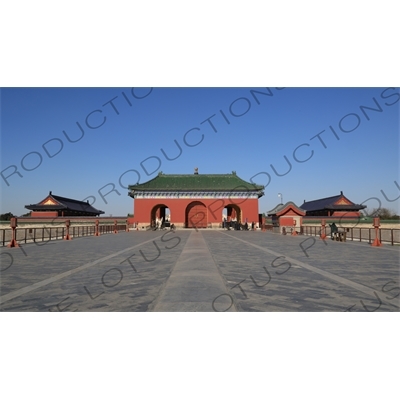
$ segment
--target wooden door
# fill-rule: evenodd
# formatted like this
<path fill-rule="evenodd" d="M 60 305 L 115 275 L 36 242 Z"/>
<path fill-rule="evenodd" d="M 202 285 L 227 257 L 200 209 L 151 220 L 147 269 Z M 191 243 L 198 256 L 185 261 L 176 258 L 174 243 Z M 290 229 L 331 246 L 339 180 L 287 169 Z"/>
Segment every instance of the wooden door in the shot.
<path fill-rule="evenodd" d="M 207 210 L 205 205 L 199 202 L 196 202 L 189 206 L 187 214 L 187 227 L 192 228 L 206 228 L 207 226 Z"/>

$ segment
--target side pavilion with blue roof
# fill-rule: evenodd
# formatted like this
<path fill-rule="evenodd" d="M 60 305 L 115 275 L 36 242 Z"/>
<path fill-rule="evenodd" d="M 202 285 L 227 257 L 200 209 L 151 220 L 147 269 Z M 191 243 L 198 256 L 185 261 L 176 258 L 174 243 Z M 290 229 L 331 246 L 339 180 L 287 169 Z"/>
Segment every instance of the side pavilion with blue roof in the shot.
<path fill-rule="evenodd" d="M 316 216 L 339 217 L 360 217 L 360 210 L 367 208 L 365 205 L 356 204 L 351 201 L 346 197 L 344 195 L 342 190 L 339 195 L 324 198 L 310 201 L 304 201 L 300 208 L 306 211 L 306 216 Z"/>
<path fill-rule="evenodd" d="M 81 216 L 99 216 L 100 214 L 104 214 L 104 211 L 99 210 L 90 205 L 88 201 L 86 202 L 69 198 L 53 195 L 51 191 L 47 197 L 38 203 L 24 206 L 29 210 L 31 210 L 31 217 L 54 217 Z"/>

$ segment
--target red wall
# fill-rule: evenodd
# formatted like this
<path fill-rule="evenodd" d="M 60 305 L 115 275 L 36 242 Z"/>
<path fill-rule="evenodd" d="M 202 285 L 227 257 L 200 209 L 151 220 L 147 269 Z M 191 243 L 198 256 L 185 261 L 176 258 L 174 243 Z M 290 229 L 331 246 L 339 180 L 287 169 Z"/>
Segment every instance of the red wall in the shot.
<path fill-rule="evenodd" d="M 279 220 L 279 225 L 282 226 L 293 226 L 293 217 L 280 217 Z"/>
<path fill-rule="evenodd" d="M 360 216 L 360 212 L 356 211 L 347 211 L 349 212 L 343 211 L 335 211 L 332 216 L 335 217 L 358 217 Z"/>
<path fill-rule="evenodd" d="M 246 198 L 248 199 L 134 199 L 134 220 L 139 223 L 148 225 L 151 221 L 151 211 L 154 206 L 161 205 L 165 205 L 170 211 L 172 223 L 177 224 L 185 223 L 185 214 L 187 206 L 194 201 L 200 201 L 207 207 L 207 223 L 222 223 L 222 213 L 225 206 L 236 204 L 242 211 L 242 222 L 244 223 L 246 218 L 249 223 L 258 221 L 258 199 L 252 199 Z"/>
<path fill-rule="evenodd" d="M 31 217 L 49 217 L 53 218 L 58 216 L 58 212 L 56 211 L 35 211 L 31 211 Z"/>

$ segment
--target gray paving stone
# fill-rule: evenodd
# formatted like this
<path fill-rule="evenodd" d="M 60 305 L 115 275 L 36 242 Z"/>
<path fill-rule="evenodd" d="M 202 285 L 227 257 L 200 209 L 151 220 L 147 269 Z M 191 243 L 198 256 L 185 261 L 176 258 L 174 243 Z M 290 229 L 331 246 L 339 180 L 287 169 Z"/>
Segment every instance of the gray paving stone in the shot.
<path fill-rule="evenodd" d="M 54 241 L 40 246 L 34 243 L 25 245 L 20 249 L 1 248 L 0 307 L 1 311 L 121 311 L 125 312 L 162 311 L 185 311 L 208 312 L 218 311 L 279 312 L 400 311 L 400 248 L 387 246 L 375 248 L 365 243 L 324 241 L 306 236 L 293 237 L 263 232 L 181 230 L 176 232 L 133 232 L 75 239 L 71 241 Z M 14 263 L 9 267 L 10 255 Z"/>

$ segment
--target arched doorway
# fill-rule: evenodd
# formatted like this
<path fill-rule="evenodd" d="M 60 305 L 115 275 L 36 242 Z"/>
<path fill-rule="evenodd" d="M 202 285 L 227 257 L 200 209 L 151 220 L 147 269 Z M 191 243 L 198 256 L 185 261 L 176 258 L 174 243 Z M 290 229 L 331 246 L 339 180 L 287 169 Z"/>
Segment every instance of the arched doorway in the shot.
<path fill-rule="evenodd" d="M 188 228 L 207 228 L 207 208 L 202 202 L 198 201 L 194 201 L 187 206 L 185 214 L 185 226 Z"/>
<path fill-rule="evenodd" d="M 234 204 L 228 204 L 228 205 L 224 207 L 223 214 L 223 218 L 226 218 L 226 221 L 223 222 L 229 223 L 228 224 L 237 222 L 239 224 L 243 222 L 242 219 L 242 213 L 241 209 L 238 205 Z M 224 223 L 223 226 L 225 225 Z"/>
<path fill-rule="evenodd" d="M 153 227 L 157 226 L 157 222 L 159 227 L 169 225 L 170 219 L 170 212 L 168 207 L 164 204 L 158 204 L 152 208 L 150 218 L 150 225 Z"/>

